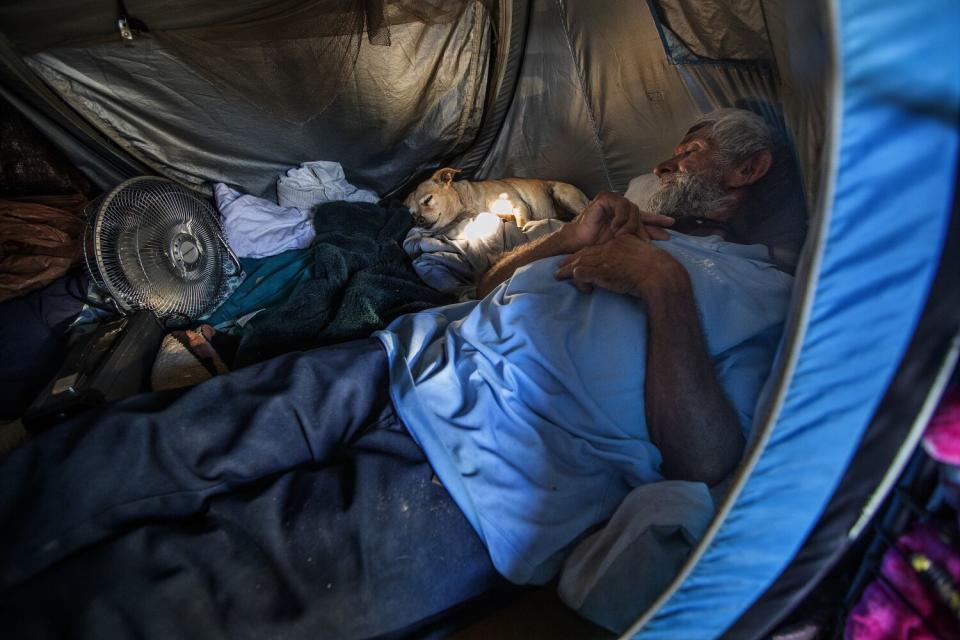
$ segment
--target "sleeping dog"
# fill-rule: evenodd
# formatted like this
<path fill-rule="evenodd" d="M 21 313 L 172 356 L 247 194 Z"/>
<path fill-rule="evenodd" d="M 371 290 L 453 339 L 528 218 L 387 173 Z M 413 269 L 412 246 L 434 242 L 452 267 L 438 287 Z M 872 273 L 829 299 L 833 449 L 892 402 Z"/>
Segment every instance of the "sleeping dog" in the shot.
<path fill-rule="evenodd" d="M 517 226 L 522 228 L 529 221 L 556 218 L 570 221 L 586 207 L 588 200 L 580 190 L 567 183 L 545 180 L 512 178 L 473 182 L 464 180 L 454 181 L 454 177 L 460 170 L 449 168 L 444 168 L 436 171 L 430 179 L 423 182 L 403 202 L 412 212 L 417 226 L 427 229 L 443 229 L 458 221 L 464 215 L 473 216 L 480 212 L 492 212 L 505 219 L 514 219 Z"/>

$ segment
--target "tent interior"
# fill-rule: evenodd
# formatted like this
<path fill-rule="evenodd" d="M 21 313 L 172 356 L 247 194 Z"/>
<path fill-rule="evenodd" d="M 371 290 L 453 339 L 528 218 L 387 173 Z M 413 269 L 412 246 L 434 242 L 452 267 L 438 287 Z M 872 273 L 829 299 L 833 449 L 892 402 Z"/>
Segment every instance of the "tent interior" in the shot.
<path fill-rule="evenodd" d="M 923 20 L 924 11 L 890 2 L 747 0 L 428 0 L 235 0 L 230 2 L 39 0 L 0 5 L 0 95 L 5 115 L 4 174 L 31 172 L 29 142 L 46 153 L 61 183 L 43 193 L 7 191 L 2 197 L 78 194 L 84 206 L 133 176 L 163 176 L 210 200 L 216 183 L 258 198 L 277 199 L 277 178 L 304 161 L 338 161 L 348 182 L 381 198 L 401 200 L 440 167 L 455 167 L 467 179 L 536 178 L 570 182 L 590 198 L 605 190 L 620 193 L 672 152 L 695 118 L 718 108 L 741 107 L 757 112 L 784 136 L 802 180 L 796 205 L 752 222 L 744 237 L 767 246 L 779 267 L 796 279 L 778 352 L 757 406 L 745 457 L 697 536 L 679 528 L 659 539 L 657 567 L 633 566 L 621 598 L 631 601 L 627 619 L 601 619 L 588 601 L 577 613 L 558 599 L 554 581 L 535 589 L 498 588 L 425 620 L 402 620 L 368 635 L 391 637 L 607 637 L 614 633 L 643 637 L 717 637 L 761 637 L 786 617 L 852 543 L 848 531 L 876 511 L 916 443 L 914 424 L 940 395 L 956 354 L 957 294 L 949 284 L 956 273 L 956 176 L 959 72 L 934 63 L 908 83 L 910 58 L 946 61 L 958 50 L 948 33 L 960 23 L 957 7 L 946 1 L 932 2 L 943 20 Z M 5 418 L 18 418 L 67 358 L 65 335 L 44 368 L 25 361 L 34 346 L 4 344 Z M 915 161 L 939 163 L 924 185 L 877 187 Z M 18 296 L 50 284 L 19 284 Z M 909 218 L 895 212 L 916 197 Z M 78 267 L 69 259 L 57 276 Z"/>

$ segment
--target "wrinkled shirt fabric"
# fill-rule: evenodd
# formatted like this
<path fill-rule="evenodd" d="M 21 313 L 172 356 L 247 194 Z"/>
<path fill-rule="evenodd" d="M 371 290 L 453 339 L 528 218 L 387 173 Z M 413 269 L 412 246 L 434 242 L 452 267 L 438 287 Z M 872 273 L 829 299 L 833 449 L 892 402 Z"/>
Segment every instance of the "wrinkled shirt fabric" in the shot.
<path fill-rule="evenodd" d="M 400 317 L 376 335 L 384 344 L 390 360 L 391 396 L 401 418 L 426 453 L 439 478 L 484 541 L 499 572 L 515 583 L 544 583 L 556 574 L 568 550 L 584 533 L 609 518 L 634 487 L 662 480 L 660 452 L 650 439 L 644 412 L 646 320 L 640 300 L 598 289 L 591 295 L 580 293 L 570 281 L 557 281 L 553 275 L 563 257 L 559 256 L 528 264 L 481 301 L 460 303 Z M 672 236 L 656 244 L 680 262 L 689 273 L 706 340 L 719 379 L 746 432 L 750 427 L 755 404 L 776 351 L 793 279 L 770 263 L 766 246 L 732 244 L 715 237 Z"/>

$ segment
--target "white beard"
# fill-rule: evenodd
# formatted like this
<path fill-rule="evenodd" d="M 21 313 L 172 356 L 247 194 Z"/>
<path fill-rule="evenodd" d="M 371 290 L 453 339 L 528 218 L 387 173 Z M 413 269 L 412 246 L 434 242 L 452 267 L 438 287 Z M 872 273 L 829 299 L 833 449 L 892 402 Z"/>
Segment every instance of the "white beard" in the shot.
<path fill-rule="evenodd" d="M 647 211 L 669 216 L 676 219 L 687 217 L 716 218 L 716 214 L 726 210 L 734 199 L 723 185 L 720 172 L 702 171 L 696 173 L 682 172 L 672 173 L 670 181 L 660 181 L 655 191 L 649 195 Z"/>

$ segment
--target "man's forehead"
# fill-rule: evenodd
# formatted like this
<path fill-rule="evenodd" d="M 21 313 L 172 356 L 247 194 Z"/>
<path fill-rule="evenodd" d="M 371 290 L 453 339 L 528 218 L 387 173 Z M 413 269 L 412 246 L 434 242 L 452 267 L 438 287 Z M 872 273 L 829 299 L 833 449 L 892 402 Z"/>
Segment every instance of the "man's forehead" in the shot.
<path fill-rule="evenodd" d="M 711 122 L 701 122 L 690 128 L 680 142 L 678 146 L 682 146 L 695 139 L 706 140 L 710 140 L 707 130 L 714 124 Z"/>

